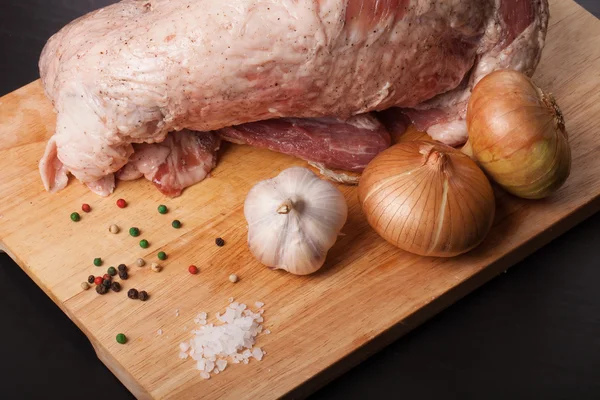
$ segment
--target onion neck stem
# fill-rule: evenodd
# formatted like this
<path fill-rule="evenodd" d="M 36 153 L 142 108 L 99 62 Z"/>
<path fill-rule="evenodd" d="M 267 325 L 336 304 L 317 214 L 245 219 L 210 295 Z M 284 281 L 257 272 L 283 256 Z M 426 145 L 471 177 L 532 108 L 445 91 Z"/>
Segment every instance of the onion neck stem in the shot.
<path fill-rule="evenodd" d="M 293 204 L 291 200 L 292 199 L 287 199 L 278 207 L 277 212 L 277 213 L 282 214 L 288 214 L 293 208 Z"/>

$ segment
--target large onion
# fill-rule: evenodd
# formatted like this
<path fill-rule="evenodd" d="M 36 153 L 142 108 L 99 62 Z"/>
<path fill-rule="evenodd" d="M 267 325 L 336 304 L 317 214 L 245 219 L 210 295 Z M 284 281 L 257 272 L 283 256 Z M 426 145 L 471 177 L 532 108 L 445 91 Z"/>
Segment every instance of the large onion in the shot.
<path fill-rule="evenodd" d="M 571 154 L 562 114 L 553 97 L 539 89 L 528 77 L 519 72 L 508 70 L 501 70 L 489 74 L 475 86 L 468 105 L 467 120 L 469 139 L 464 152 L 471 155 L 489 176 L 507 191 L 519 197 L 535 199 L 546 197 L 561 186 L 566 180 L 570 172 Z"/>
<path fill-rule="evenodd" d="M 402 249 L 419 255 L 449 257 L 464 253 L 481 243 L 491 228 L 495 210 L 495 199 L 490 183 L 479 167 L 468 157 L 459 151 L 443 144 L 423 141 L 415 141 L 397 144 L 379 154 L 364 171 L 359 184 L 359 200 L 370 224 L 384 239 Z"/>

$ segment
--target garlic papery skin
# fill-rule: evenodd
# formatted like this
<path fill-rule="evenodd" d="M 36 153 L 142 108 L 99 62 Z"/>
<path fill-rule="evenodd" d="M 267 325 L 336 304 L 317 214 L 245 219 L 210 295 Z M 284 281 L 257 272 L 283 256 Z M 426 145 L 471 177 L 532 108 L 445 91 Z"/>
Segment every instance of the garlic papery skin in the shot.
<path fill-rule="evenodd" d="M 243 211 L 248 224 L 248 245 L 254 257 L 264 265 L 277 269 L 282 269 L 297 275 L 305 275 L 315 272 L 324 264 L 327 253 L 334 244 L 347 218 L 347 205 L 343 194 L 332 184 L 319 178 L 310 170 L 300 167 L 292 167 L 281 172 L 277 177 L 260 182 L 251 189 L 246 198 Z"/>

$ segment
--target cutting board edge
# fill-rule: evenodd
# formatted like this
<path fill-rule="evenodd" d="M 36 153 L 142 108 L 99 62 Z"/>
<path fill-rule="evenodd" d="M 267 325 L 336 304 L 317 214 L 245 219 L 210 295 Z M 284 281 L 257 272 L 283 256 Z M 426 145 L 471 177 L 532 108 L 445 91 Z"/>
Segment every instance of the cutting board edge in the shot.
<path fill-rule="evenodd" d="M 364 343 L 337 361 L 283 395 L 286 398 L 304 398 L 320 389 L 337 378 L 421 325 L 430 319 L 492 280 L 497 276 L 526 258 L 590 217 L 600 211 L 600 194 L 589 201 L 529 240 L 522 243 L 511 251 L 471 276 L 455 285 L 431 302 L 416 310 L 405 319 L 397 322 L 368 341 Z M 521 254 L 520 249 L 528 249 Z"/>

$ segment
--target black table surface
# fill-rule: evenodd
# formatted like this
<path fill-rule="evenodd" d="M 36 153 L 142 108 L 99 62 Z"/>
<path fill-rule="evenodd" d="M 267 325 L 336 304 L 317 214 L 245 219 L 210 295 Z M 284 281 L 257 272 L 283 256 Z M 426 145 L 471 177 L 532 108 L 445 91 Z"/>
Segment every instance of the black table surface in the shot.
<path fill-rule="evenodd" d="M 313 394 L 313 399 L 381 398 L 432 399 L 600 399 L 600 213 L 590 218 L 459 302 Z M 7 255 L 0 253 L 0 372 L 0 399 L 58 398 L 63 399 L 128 399 L 133 397 L 98 359 L 86 337 Z M 40 52 L 46 40 L 66 23 L 88 11 L 113 2 L 108 0 L 0 0 L 0 96 L 40 77 L 36 66 Z M 600 0 L 579 0 L 580 4 L 596 15 L 600 16 Z"/>

